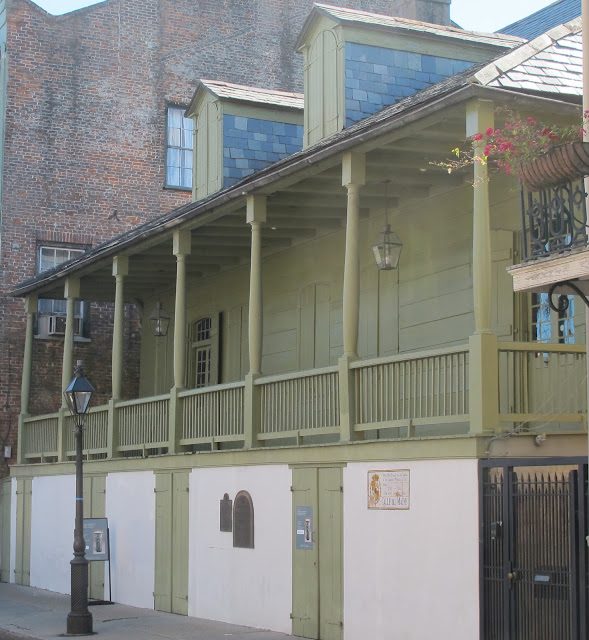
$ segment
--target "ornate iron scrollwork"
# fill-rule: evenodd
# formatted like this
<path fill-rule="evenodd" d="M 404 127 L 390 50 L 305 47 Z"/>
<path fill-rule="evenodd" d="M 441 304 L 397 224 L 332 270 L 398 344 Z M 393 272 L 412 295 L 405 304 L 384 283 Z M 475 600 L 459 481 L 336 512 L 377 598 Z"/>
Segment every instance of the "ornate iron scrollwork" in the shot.
<path fill-rule="evenodd" d="M 577 285 L 571 281 L 563 281 L 554 284 L 550 287 L 548 297 L 548 303 L 551 309 L 560 314 L 564 313 L 568 309 L 570 302 L 568 296 L 565 294 L 559 294 L 556 305 L 553 301 L 554 291 L 559 287 L 568 287 L 577 295 L 581 298 L 585 305 L 589 308 L 589 300 Z"/>
<path fill-rule="evenodd" d="M 522 183 L 521 192 L 522 225 L 524 237 L 524 261 L 527 261 L 567 251 L 576 247 L 586 246 L 588 238 L 586 225 L 587 219 L 585 202 L 587 195 L 582 181 L 569 182 L 539 191 L 528 190 Z"/>

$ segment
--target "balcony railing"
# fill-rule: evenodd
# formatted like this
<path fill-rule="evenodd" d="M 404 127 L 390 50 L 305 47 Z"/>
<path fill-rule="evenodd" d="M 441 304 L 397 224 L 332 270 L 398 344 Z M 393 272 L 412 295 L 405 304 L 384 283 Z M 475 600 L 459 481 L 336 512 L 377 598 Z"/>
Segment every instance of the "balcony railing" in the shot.
<path fill-rule="evenodd" d="M 456 347 L 353 362 L 349 369 L 334 367 L 260 378 L 248 387 L 242 382 L 117 403 L 91 409 L 85 421 L 85 454 L 91 459 L 144 456 L 164 453 L 265 446 L 269 444 L 292 445 L 338 441 L 344 433 L 340 418 L 343 407 L 350 419 L 349 437 L 378 439 L 467 432 L 470 424 L 471 376 L 490 362 L 475 362 L 467 344 Z M 586 429 L 586 358 L 584 345 L 498 342 L 496 355 L 499 374 L 497 384 L 487 390 L 495 405 L 502 430 L 511 431 L 515 424 L 523 428 Z M 21 462 L 48 462 L 73 459 L 72 419 L 62 410 L 57 414 L 23 418 L 20 425 Z"/>
<path fill-rule="evenodd" d="M 536 191 L 529 190 L 522 186 L 521 193 L 521 202 L 523 241 L 523 258 L 525 262 L 552 255 L 560 254 L 575 248 L 587 246 L 588 238 L 586 226 L 587 221 L 586 208 L 586 195 L 583 182 L 579 180 Z"/>

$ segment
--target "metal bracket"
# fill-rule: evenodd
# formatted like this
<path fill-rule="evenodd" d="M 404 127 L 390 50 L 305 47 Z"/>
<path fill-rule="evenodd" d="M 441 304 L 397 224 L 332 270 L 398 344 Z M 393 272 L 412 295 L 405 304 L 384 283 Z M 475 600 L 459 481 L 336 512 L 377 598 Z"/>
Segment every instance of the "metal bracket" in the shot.
<path fill-rule="evenodd" d="M 568 309 L 569 305 L 569 300 L 567 294 L 559 294 L 556 306 L 553 302 L 553 297 L 555 289 L 558 287 L 566 286 L 573 290 L 573 292 L 581 298 L 585 305 L 589 308 L 589 300 L 577 285 L 568 280 L 553 284 L 549 289 L 548 302 L 551 309 L 558 313 L 562 313 Z"/>

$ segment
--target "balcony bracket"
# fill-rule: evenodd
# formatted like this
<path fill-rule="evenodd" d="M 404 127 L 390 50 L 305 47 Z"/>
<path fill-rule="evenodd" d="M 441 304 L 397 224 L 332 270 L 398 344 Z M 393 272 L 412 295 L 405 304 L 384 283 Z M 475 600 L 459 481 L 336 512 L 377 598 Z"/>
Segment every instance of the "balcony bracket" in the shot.
<path fill-rule="evenodd" d="M 558 313 L 562 313 L 568 309 L 569 305 L 569 300 L 567 295 L 562 293 L 558 295 L 557 303 L 555 304 L 553 300 L 554 293 L 557 288 L 564 287 L 570 288 L 575 294 L 579 296 L 586 306 L 589 308 L 589 300 L 581 290 L 574 282 L 568 280 L 553 284 L 549 289 L 548 302 L 551 309 Z"/>

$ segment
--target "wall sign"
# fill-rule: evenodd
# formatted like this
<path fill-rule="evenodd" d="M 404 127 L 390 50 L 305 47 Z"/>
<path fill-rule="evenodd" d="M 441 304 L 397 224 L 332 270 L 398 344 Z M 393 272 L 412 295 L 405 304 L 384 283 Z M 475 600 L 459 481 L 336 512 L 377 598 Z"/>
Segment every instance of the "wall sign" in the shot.
<path fill-rule="evenodd" d="M 296 506 L 295 523 L 295 548 L 301 550 L 313 550 L 313 506 Z"/>
<path fill-rule="evenodd" d="M 232 532 L 232 509 L 233 501 L 229 497 L 229 496 L 226 492 L 223 498 L 220 502 L 220 532 Z"/>
<path fill-rule="evenodd" d="M 410 471 L 406 469 L 404 470 L 372 470 L 368 471 L 367 500 L 368 509 L 399 510 L 410 510 Z"/>
<path fill-rule="evenodd" d="M 110 560 L 109 553 L 108 524 L 106 518 L 83 518 L 83 533 L 86 547 L 85 552 L 85 556 L 88 561 L 105 561 Z"/>
<path fill-rule="evenodd" d="M 252 499 L 250 495 L 247 491 L 241 491 L 236 494 L 233 506 L 233 547 L 254 548 L 254 512 Z"/>

